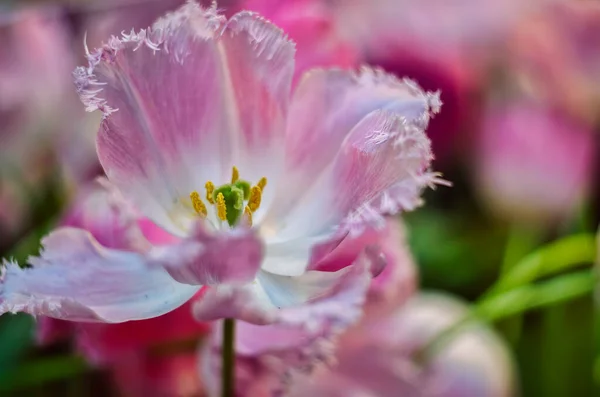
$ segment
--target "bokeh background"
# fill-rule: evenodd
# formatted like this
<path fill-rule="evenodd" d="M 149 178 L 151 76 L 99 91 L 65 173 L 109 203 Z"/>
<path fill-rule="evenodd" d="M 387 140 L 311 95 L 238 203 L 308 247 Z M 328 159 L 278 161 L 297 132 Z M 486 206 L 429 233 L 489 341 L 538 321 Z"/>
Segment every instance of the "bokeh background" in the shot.
<path fill-rule="evenodd" d="M 442 110 L 428 130 L 436 154 L 435 169 L 454 185 L 426 192 L 425 206 L 403 217 L 420 276 L 420 288 L 445 291 L 475 303 L 502 274 L 537 248 L 570 235 L 595 235 L 598 226 L 600 94 L 600 2 L 592 0 L 247 0 L 218 2 L 227 15 L 243 7 L 259 11 L 286 30 L 297 43 L 302 67 L 319 66 L 357 67 L 362 64 L 378 66 L 401 77 L 407 75 L 429 90 L 441 90 Z M 76 95 L 70 72 L 84 61 L 84 40 L 93 49 L 113 34 L 149 26 L 155 18 L 183 3 L 171 0 L 8 1 L 0 1 L 0 257 L 13 257 L 20 261 L 37 252 L 40 237 L 60 221 L 83 185 L 103 173 L 95 155 L 94 138 L 99 121 L 98 114 L 86 114 Z M 25 315 L 0 316 L 0 396 L 87 396 L 134 395 L 121 385 L 139 379 L 142 372 L 153 379 L 173 373 L 179 388 L 172 395 L 201 396 L 192 378 L 197 339 L 170 341 L 149 347 L 144 361 L 126 357 L 111 366 L 91 364 L 76 352 L 70 339 L 41 338 L 33 319 Z M 600 332 L 591 288 L 574 289 L 571 298 L 505 318 L 492 324 L 509 346 L 517 367 L 519 390 L 515 395 L 555 397 L 600 395 Z M 571 273 L 589 269 L 592 264 L 585 255 Z M 162 359 L 168 355 L 182 358 L 165 364 Z M 548 295 L 563 294 L 558 284 Z M 561 252 L 576 258 L 580 252 Z"/>

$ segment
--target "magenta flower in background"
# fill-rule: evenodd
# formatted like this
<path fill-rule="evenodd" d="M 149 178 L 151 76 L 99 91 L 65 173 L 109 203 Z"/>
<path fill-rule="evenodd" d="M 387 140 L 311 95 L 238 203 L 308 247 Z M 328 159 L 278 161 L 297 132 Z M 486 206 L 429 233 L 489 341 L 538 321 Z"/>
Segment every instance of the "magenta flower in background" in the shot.
<path fill-rule="evenodd" d="M 336 340 L 361 318 L 361 322 L 378 321 L 396 311 L 410 298 L 417 286 L 416 271 L 412 258 L 404 240 L 404 231 L 398 221 L 389 218 L 386 227 L 377 232 L 366 233 L 355 239 L 346 240 L 316 264 L 316 268 L 328 271 L 335 271 L 355 262 L 365 247 L 378 247 L 387 266 L 381 274 L 370 282 L 366 279 L 360 282 L 352 278 L 347 279 L 351 288 L 339 289 L 336 293 L 311 302 L 300 309 L 286 308 L 280 310 L 288 321 L 272 325 L 258 326 L 242 322 L 237 322 L 236 353 L 236 389 L 239 396 L 265 396 L 278 395 L 295 390 L 294 381 L 311 382 L 303 377 L 310 376 L 319 370 L 324 371 L 323 366 L 335 364 Z M 219 395 L 219 377 L 221 362 L 221 332 L 213 332 L 211 341 L 205 345 L 201 353 L 201 376 L 210 395 Z M 212 331 L 216 331 L 220 328 L 216 325 Z M 342 389 L 347 394 L 349 389 Z"/>
<path fill-rule="evenodd" d="M 477 107 L 470 97 L 476 91 L 481 88 L 483 82 L 479 77 L 482 73 L 478 68 L 482 67 L 473 59 L 468 63 L 457 57 L 430 53 L 428 48 L 418 45 L 412 45 L 405 47 L 396 43 L 390 42 L 369 47 L 365 56 L 368 62 L 398 76 L 408 76 L 416 80 L 426 89 L 434 88 L 441 90 L 441 99 L 444 104 L 444 111 L 432 121 L 427 131 L 428 135 L 432 142 L 432 148 L 438 162 L 455 161 L 455 155 L 463 155 L 469 145 L 465 145 L 467 138 L 465 131 L 471 127 L 470 120 L 476 112 Z"/>
<path fill-rule="evenodd" d="M 543 222 L 555 220 L 571 215 L 586 196 L 592 181 L 594 161 L 594 134 L 584 125 L 559 112 L 531 100 L 522 99 L 514 103 L 490 105 L 483 124 L 477 153 L 476 178 L 479 192 L 486 205 L 497 214 L 507 219 L 520 222 Z"/>
<path fill-rule="evenodd" d="M 199 319 L 237 317 L 257 324 L 282 320 L 278 307 L 296 307 L 310 300 L 331 295 L 367 280 L 381 269 L 379 255 L 371 249 L 354 265 L 332 273 L 308 269 L 347 235 L 357 236 L 370 228 L 384 226 L 384 216 L 419 206 L 421 190 L 439 180 L 429 169 L 432 154 L 424 129 L 441 104 L 437 95 L 423 92 L 413 81 L 396 79 L 377 70 L 363 69 L 358 73 L 318 70 L 305 75 L 290 99 L 290 88 L 294 71 L 294 45 L 278 28 L 250 12 L 241 12 L 227 21 L 214 7 L 206 9 L 190 2 L 145 30 L 111 38 L 101 49 L 88 53 L 89 65 L 74 72 L 80 97 L 89 111 L 102 110 L 103 118 L 97 140 L 98 156 L 112 186 L 114 207 L 132 214 L 124 226 L 126 247 L 109 248 L 83 228 L 61 227 L 44 239 L 41 256 L 28 259 L 32 268 L 20 269 L 16 263 L 7 263 L 0 282 L 0 312 L 22 312 L 78 321 L 115 322 L 156 317 L 183 305 L 205 285 L 211 286 L 193 308 Z M 160 228 L 161 239 L 148 235 L 143 226 Z"/>
<path fill-rule="evenodd" d="M 258 12 L 281 28 L 296 44 L 296 57 L 294 81 L 296 84 L 304 72 L 314 67 L 339 67 L 345 69 L 352 69 L 359 64 L 359 49 L 348 40 L 342 37 L 336 23 L 335 8 L 321 0 L 248 0 L 239 2 L 239 8 Z"/>

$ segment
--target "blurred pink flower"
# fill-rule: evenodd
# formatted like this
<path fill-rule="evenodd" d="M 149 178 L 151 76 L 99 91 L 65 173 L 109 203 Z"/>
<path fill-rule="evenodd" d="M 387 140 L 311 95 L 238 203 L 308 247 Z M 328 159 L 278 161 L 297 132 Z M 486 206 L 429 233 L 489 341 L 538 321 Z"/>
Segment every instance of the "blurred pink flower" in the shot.
<path fill-rule="evenodd" d="M 277 309 L 288 305 L 298 309 L 308 300 L 331 295 L 365 281 L 381 269 L 378 254 L 370 251 L 358 263 L 335 272 L 307 271 L 314 248 L 333 247 L 348 234 L 355 236 L 384 224 L 384 215 L 412 209 L 421 204 L 421 190 L 439 180 L 428 170 L 432 156 L 424 129 L 441 104 L 437 95 L 422 91 L 417 84 L 365 68 L 359 73 L 323 69 L 304 76 L 290 101 L 290 89 L 294 68 L 294 45 L 278 28 L 253 13 L 241 12 L 226 21 L 213 6 L 207 10 L 191 2 L 156 22 L 152 28 L 110 39 L 101 49 L 88 53 L 89 66 L 77 68 L 74 73 L 80 97 L 89 111 L 102 110 L 103 119 L 97 139 L 99 157 L 114 191 L 114 206 L 128 214 L 122 228 L 128 246 L 116 249 L 104 246 L 83 228 L 60 228 L 44 239 L 41 256 L 29 259 L 32 268 L 20 269 L 16 263 L 7 263 L 0 279 L 0 312 L 25 312 L 78 321 L 119 322 L 156 317 L 177 308 L 194 296 L 203 285 L 211 286 L 193 308 L 199 319 L 238 317 L 257 324 L 287 320 Z M 157 245 L 140 229 L 139 218 L 159 226 L 164 239 Z M 207 190 L 205 202 L 197 191 L 205 185 Z"/>
<path fill-rule="evenodd" d="M 587 127 L 556 111 L 530 100 L 523 99 L 514 103 L 503 105 L 491 105 L 483 124 L 477 154 L 476 177 L 480 194 L 488 206 L 498 214 L 510 220 L 522 222 L 541 222 L 555 220 L 570 215 L 585 198 L 591 184 L 594 162 L 594 134 Z"/>
<path fill-rule="evenodd" d="M 511 32 L 519 22 L 551 0 L 534 0 L 528 1 L 508 0 L 334 0 L 326 2 L 333 8 L 338 35 L 356 48 L 362 61 L 381 67 L 389 73 L 416 80 L 425 90 L 440 90 L 445 112 L 433 120 L 427 131 L 432 143 L 433 152 L 440 164 L 470 156 L 473 149 L 471 143 L 480 108 L 477 98 L 486 87 L 488 71 Z"/>
<path fill-rule="evenodd" d="M 67 176 L 79 179 L 89 174 L 97 163 L 93 155 L 93 145 L 89 134 L 85 134 L 85 115 L 77 101 L 77 96 L 73 91 L 71 71 L 76 64 L 70 49 L 71 39 L 62 14 L 58 8 L 47 7 L 43 8 L 26 8 L 0 13 L 0 37 L 3 47 L 0 57 L 0 151 L 0 178 L 5 180 L 18 173 L 17 177 L 38 184 L 40 179 L 46 177 L 60 165 Z"/>
<path fill-rule="evenodd" d="M 38 320 L 37 336 L 40 343 L 49 343 L 74 335 L 76 348 L 92 364 L 109 368 L 116 378 L 118 386 L 129 396 L 179 396 L 181 387 L 189 390 L 193 385 L 195 393 L 200 390 L 199 380 L 193 362 L 194 348 L 189 348 L 187 353 L 179 352 L 174 348 L 181 344 L 195 344 L 209 329 L 208 325 L 195 320 L 192 315 L 192 300 L 182 306 L 164 315 L 152 319 L 114 324 L 84 323 L 70 322 L 42 316 Z M 128 246 L 129 240 L 126 215 L 111 203 L 115 198 L 111 197 L 114 193 L 102 186 L 102 182 L 91 185 L 81 191 L 69 212 L 64 217 L 62 225 L 86 229 L 104 246 L 112 248 L 123 248 Z M 145 235 L 154 243 L 159 243 L 163 233 L 156 233 L 157 229 L 147 222 L 144 226 Z"/>
<path fill-rule="evenodd" d="M 248 0 L 240 2 L 239 8 L 258 12 L 284 30 L 296 44 L 297 51 L 294 81 L 297 82 L 303 73 L 314 67 L 339 67 L 345 69 L 351 69 L 358 65 L 359 61 L 358 49 L 347 40 L 342 38 L 337 28 L 335 16 L 335 9 L 322 0 Z"/>
<path fill-rule="evenodd" d="M 340 338 L 335 365 L 331 371 L 321 371 L 312 382 L 296 382 L 291 396 L 317 395 L 324 397 L 360 396 L 387 397 L 401 396 L 412 397 L 424 396 L 441 397 L 510 397 L 516 395 L 513 363 L 508 349 L 499 337 L 483 325 L 474 326 L 464 331 L 450 342 L 427 364 L 419 365 L 410 358 L 437 334 L 459 320 L 468 313 L 465 304 L 449 296 L 425 293 L 416 296 L 391 316 L 372 322 L 363 322 Z"/>
<path fill-rule="evenodd" d="M 170 11 L 174 10 L 186 2 L 183 0 L 113 0 L 101 2 L 89 2 L 75 8 L 73 12 L 83 34 L 86 43 L 89 48 L 98 48 L 111 36 L 134 30 L 144 29 L 152 25 L 155 20 Z"/>
<path fill-rule="evenodd" d="M 532 0 L 525 2 L 518 0 L 418 0 L 333 0 L 336 9 L 335 13 L 343 36 L 364 48 L 375 46 L 382 48 L 391 43 L 407 47 L 423 47 L 423 51 L 428 51 L 441 57 L 473 54 L 473 51 L 485 50 L 503 40 L 513 27 L 526 16 L 553 0 Z"/>
<path fill-rule="evenodd" d="M 548 102 L 565 109 L 573 116 L 591 123 L 599 122 L 597 109 L 600 104 L 600 53 L 598 49 L 600 42 L 600 4 L 596 1 L 582 0 L 584 1 L 555 1 L 523 22 L 510 42 L 511 58 L 510 67 L 520 75 L 522 81 L 532 93 Z"/>
<path fill-rule="evenodd" d="M 286 317 L 295 320 L 281 324 L 258 326 L 242 322 L 236 323 L 236 382 L 237 396 L 263 396 L 278 395 L 290 388 L 294 391 L 296 378 L 310 375 L 324 364 L 331 364 L 336 350 L 336 339 L 362 317 L 362 321 L 377 321 L 388 316 L 409 299 L 416 286 L 416 270 L 404 240 L 403 230 L 398 222 L 390 219 L 383 230 L 364 234 L 358 238 L 345 241 L 316 264 L 316 268 L 331 271 L 343 268 L 356 261 L 365 249 L 376 249 L 382 252 L 382 259 L 388 264 L 383 272 L 371 282 L 367 279 L 353 285 L 354 292 L 350 295 L 346 290 L 340 289 L 334 294 L 311 302 L 299 311 L 292 309 L 282 309 Z M 218 395 L 220 366 L 220 332 L 214 332 L 210 343 L 206 345 L 201 354 L 201 370 L 209 395 Z"/>

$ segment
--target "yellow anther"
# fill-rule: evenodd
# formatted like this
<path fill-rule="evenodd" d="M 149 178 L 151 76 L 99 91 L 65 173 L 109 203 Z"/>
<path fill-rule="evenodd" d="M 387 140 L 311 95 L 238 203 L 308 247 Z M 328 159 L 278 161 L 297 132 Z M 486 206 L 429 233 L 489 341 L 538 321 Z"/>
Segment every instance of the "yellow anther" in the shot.
<path fill-rule="evenodd" d="M 227 221 L 227 213 L 225 199 L 223 193 L 219 193 L 216 198 L 217 214 L 219 218 L 223 221 Z"/>
<path fill-rule="evenodd" d="M 214 204 L 213 194 L 214 190 L 214 185 L 211 181 L 207 181 L 205 185 L 206 191 L 206 199 L 210 204 Z"/>
<path fill-rule="evenodd" d="M 251 212 L 255 212 L 260 206 L 262 197 L 262 189 L 258 186 L 253 186 L 250 191 L 250 195 L 247 206 Z"/>
<path fill-rule="evenodd" d="M 233 166 L 232 171 L 231 184 L 233 184 L 239 180 L 239 171 L 237 167 L 235 166 Z"/>
<path fill-rule="evenodd" d="M 252 226 L 253 221 L 252 214 L 251 210 L 250 210 L 249 206 L 246 206 L 244 210 L 244 213 L 246 217 L 246 220 L 248 224 L 248 226 Z"/>
<path fill-rule="evenodd" d="M 260 187 L 261 191 L 264 191 L 264 189 L 267 184 L 267 179 L 264 177 L 262 177 L 257 184 L 258 187 Z"/>
<path fill-rule="evenodd" d="M 196 212 L 197 213 L 202 216 L 205 217 L 207 216 L 207 209 L 206 207 L 200 198 L 198 191 L 194 191 L 190 194 L 190 198 L 192 202 L 193 207 Z"/>

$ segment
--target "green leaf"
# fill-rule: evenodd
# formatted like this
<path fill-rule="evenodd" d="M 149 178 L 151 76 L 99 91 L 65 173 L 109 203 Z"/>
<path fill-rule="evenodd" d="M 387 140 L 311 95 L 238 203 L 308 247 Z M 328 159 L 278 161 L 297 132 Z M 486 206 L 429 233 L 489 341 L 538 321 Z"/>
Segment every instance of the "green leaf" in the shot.
<path fill-rule="evenodd" d="M 586 263 L 594 263 L 597 249 L 595 236 L 588 234 L 581 234 L 567 237 L 549 244 L 539 249 L 528 255 L 522 260 L 512 267 L 489 291 L 486 296 L 497 294 L 528 283 L 540 278 L 560 273 Z"/>
<path fill-rule="evenodd" d="M 570 300 L 591 293 L 595 285 L 596 278 L 592 271 L 585 270 L 562 276 L 537 284 L 530 284 L 523 286 L 485 298 L 478 302 L 475 309 L 478 317 L 483 318 L 489 321 L 494 321 L 524 312 L 532 309 L 550 305 Z"/>

